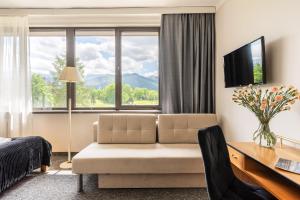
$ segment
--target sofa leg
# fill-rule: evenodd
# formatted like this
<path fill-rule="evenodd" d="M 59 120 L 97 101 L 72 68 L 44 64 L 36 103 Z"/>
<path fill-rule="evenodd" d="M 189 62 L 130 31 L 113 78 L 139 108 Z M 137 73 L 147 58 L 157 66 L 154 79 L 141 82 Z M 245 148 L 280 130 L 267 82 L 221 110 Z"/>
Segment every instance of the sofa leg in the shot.
<path fill-rule="evenodd" d="M 78 177 L 78 190 L 77 188 L 78 192 L 83 192 L 83 174 L 79 174 Z"/>

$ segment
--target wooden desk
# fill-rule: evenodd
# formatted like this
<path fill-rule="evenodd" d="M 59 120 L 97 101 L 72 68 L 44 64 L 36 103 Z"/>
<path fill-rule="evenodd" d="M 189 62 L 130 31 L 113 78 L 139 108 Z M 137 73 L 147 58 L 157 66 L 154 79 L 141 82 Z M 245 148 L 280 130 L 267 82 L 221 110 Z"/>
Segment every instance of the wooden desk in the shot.
<path fill-rule="evenodd" d="M 252 142 L 229 142 L 228 147 L 230 159 L 235 173 L 238 177 L 245 181 L 255 183 L 261 186 L 271 193 L 279 199 L 286 200 L 300 200 L 300 175 L 282 170 L 274 167 L 279 157 L 293 160 L 300 161 L 300 150 L 295 148 L 290 147 L 285 145 L 281 148 L 277 146 L 273 149 L 261 147 Z"/>

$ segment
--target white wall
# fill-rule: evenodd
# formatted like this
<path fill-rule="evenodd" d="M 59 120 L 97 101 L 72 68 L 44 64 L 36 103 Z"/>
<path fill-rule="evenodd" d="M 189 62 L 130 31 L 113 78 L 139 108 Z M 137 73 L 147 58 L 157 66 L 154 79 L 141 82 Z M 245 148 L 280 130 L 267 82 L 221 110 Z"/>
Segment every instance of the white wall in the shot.
<path fill-rule="evenodd" d="M 269 84 L 266 86 L 281 84 L 293 85 L 300 89 L 300 14 L 300 0 L 228 0 L 217 11 L 216 17 L 217 51 L 216 82 L 216 110 L 227 138 L 230 140 L 238 140 L 247 141 L 252 139 L 252 132 L 257 128 L 258 123 L 254 115 L 244 108 L 237 105 L 232 102 L 231 97 L 233 89 L 228 89 L 224 87 L 223 56 L 233 50 L 261 36 L 265 36 L 266 44 L 266 53 L 268 69 L 268 80 Z M 300 140 L 300 101 L 292 109 L 292 111 L 279 114 L 271 123 L 271 128 L 277 134 Z"/>
<path fill-rule="evenodd" d="M 68 114 L 33 114 L 33 135 L 41 136 L 48 140 L 52 144 L 54 152 L 67 152 L 68 136 Z M 94 121 L 97 121 L 99 114 L 77 113 L 72 114 L 72 152 L 78 152 L 89 144 L 93 142 L 93 127 L 92 125 Z"/>

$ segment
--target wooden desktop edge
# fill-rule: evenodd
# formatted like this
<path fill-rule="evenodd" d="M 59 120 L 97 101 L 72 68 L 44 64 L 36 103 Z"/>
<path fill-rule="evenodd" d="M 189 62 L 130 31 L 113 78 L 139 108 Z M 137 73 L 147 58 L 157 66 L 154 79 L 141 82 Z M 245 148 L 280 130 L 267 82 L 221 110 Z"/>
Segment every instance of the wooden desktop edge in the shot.
<path fill-rule="evenodd" d="M 251 155 L 245 154 L 246 153 L 240 150 L 229 142 L 227 142 L 227 145 L 234 149 L 240 153 L 247 156 L 249 158 L 269 169 L 273 172 L 280 176 L 281 177 L 289 181 L 294 184 L 296 184 L 294 185 L 300 188 L 300 184 L 297 183 L 293 180 L 288 177 L 287 177 L 275 170 L 276 169 L 274 165 L 274 168 L 269 167 L 271 166 L 266 165 L 260 161 L 252 157 Z"/>

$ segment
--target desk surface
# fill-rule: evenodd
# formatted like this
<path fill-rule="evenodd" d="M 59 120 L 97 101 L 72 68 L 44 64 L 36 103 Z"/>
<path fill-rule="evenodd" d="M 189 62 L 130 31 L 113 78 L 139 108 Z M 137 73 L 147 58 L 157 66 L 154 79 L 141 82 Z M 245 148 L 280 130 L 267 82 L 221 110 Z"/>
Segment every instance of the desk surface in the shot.
<path fill-rule="evenodd" d="M 279 146 L 272 149 L 273 148 L 267 148 L 261 147 L 256 144 L 252 142 L 229 142 L 228 145 L 258 162 L 267 167 L 278 174 L 286 178 L 292 182 L 300 186 L 300 175 L 276 168 L 275 167 L 276 162 L 277 162 L 280 157 L 283 158 L 298 161 L 300 162 L 300 149 L 298 149 L 288 146 L 284 145 L 281 149 Z"/>

